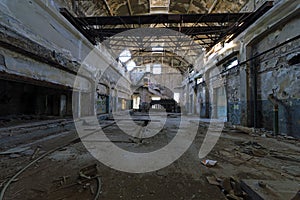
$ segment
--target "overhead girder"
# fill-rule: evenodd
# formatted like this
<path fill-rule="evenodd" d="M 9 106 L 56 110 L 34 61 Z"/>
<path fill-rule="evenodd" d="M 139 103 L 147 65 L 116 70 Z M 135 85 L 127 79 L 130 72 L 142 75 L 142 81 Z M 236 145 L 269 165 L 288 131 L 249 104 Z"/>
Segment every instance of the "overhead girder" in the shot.
<path fill-rule="evenodd" d="M 147 39 L 142 41 L 137 41 L 133 39 L 123 40 L 122 38 L 114 37 L 113 38 L 109 38 L 109 40 L 105 40 L 102 44 L 108 48 L 111 49 L 118 49 L 122 50 L 129 49 L 137 49 L 151 51 L 153 47 L 161 47 L 168 50 L 175 52 L 185 51 L 183 50 L 188 49 L 195 51 L 197 54 L 202 52 L 202 47 L 193 40 L 191 39 L 188 41 L 182 41 L 178 39 L 175 38 L 174 41 L 167 41 L 153 40 L 149 39 L 149 42 L 146 37 L 145 39 Z"/>
<path fill-rule="evenodd" d="M 92 42 L 96 45 L 96 41 L 101 42 L 113 35 L 123 33 L 122 31 L 128 31 L 135 27 L 152 27 L 152 29 L 156 29 L 158 24 L 169 29 L 180 32 L 179 34 L 185 34 L 194 39 L 202 38 L 199 36 L 205 36 L 209 38 L 209 41 L 196 42 L 210 48 L 219 42 L 224 40 L 228 40 L 228 36 L 233 35 L 230 39 L 232 39 L 248 27 L 273 6 L 273 1 L 266 1 L 263 5 L 254 12 L 240 13 L 217 13 L 195 14 L 155 14 L 147 15 L 125 16 L 108 16 L 86 17 L 73 17 L 67 10 L 63 8 L 59 11 L 81 32 Z M 144 35 L 158 34 L 154 31 L 152 32 L 148 32 L 143 33 Z M 130 1 L 126 2 L 129 6 Z"/>
<path fill-rule="evenodd" d="M 173 30 L 179 32 L 183 34 L 188 34 L 186 35 L 194 36 L 206 34 L 219 34 L 226 31 L 229 27 L 227 26 L 201 26 L 197 27 L 167 27 L 167 29 Z M 103 38 L 108 38 L 115 35 L 123 32 L 126 31 L 134 29 L 135 28 L 105 28 L 101 29 L 94 29 L 92 34 L 91 35 L 95 37 L 96 37 L 100 34 Z M 165 33 L 164 33 L 160 36 L 169 36 L 167 32 Z M 174 36 L 179 35 L 174 33 Z"/>
<path fill-rule="evenodd" d="M 67 10 L 63 8 L 60 11 L 86 38 L 94 44 L 100 42 L 109 49 L 117 56 L 125 49 L 129 49 L 133 53 L 132 60 L 140 58 L 147 62 L 153 62 L 146 53 L 153 52 L 151 48 L 161 44 L 165 51 L 170 51 L 177 55 L 165 54 L 163 57 L 171 64 L 171 59 L 180 61 L 176 67 L 183 73 L 191 66 L 189 61 L 195 60 L 202 51 L 202 48 L 211 48 L 216 44 L 220 42 L 229 42 L 252 24 L 261 16 L 269 10 L 273 5 L 273 1 L 266 1 L 263 5 L 254 12 L 242 13 L 186 14 L 158 14 L 131 16 L 110 16 L 88 17 L 75 17 Z M 143 31 L 135 31 L 135 28 L 148 28 Z M 130 0 L 127 0 L 128 9 L 130 9 Z M 134 53 L 135 51 L 140 53 L 144 50 L 143 55 Z M 157 58 L 160 56 L 152 56 L 152 58 Z M 110 9 L 110 14 L 113 14 Z"/>
<path fill-rule="evenodd" d="M 202 47 L 194 41 L 187 36 L 178 38 L 177 37 L 173 38 L 169 36 L 157 39 L 156 40 L 156 36 L 152 37 L 144 37 L 140 38 L 135 36 L 129 36 L 123 37 L 119 35 L 112 37 L 102 43 L 105 47 L 109 49 L 118 55 L 125 50 L 130 50 L 132 54 L 134 52 L 140 52 L 138 53 L 145 52 L 153 52 L 153 48 L 157 47 L 161 47 L 164 51 L 168 51 L 180 56 L 184 56 L 186 51 L 190 49 L 189 57 L 198 56 L 202 53 Z"/>
<path fill-rule="evenodd" d="M 173 66 L 169 66 L 171 65 L 167 63 L 163 63 L 164 66 L 169 65 L 167 66 L 171 68 L 180 71 L 178 72 L 182 74 L 192 65 L 186 65 L 188 66 L 182 65 L 180 62 L 178 65 L 171 67 Z M 148 60 L 143 60 L 145 61 L 141 62 L 139 66 L 142 66 L 148 64 L 152 64 L 153 62 L 153 60 L 147 59 Z"/>
<path fill-rule="evenodd" d="M 221 23 L 234 23 L 247 17 L 253 13 L 248 12 L 246 13 L 225 13 L 203 14 L 153 14 L 149 15 L 127 16 L 109 16 L 87 17 L 78 17 L 77 20 L 85 21 L 88 25 L 99 25 L 103 26 L 108 25 L 121 25 L 125 23 L 128 24 L 134 24 L 138 25 L 143 24 L 157 24 L 172 23 L 176 24 L 181 23 L 210 23 L 214 22 Z"/>

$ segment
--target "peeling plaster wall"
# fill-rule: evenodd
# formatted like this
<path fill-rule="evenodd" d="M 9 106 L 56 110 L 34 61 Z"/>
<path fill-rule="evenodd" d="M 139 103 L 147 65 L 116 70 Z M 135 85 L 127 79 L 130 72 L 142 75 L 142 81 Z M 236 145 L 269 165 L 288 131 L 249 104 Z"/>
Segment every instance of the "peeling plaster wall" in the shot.
<path fill-rule="evenodd" d="M 77 91 L 76 101 L 85 104 L 96 101 L 93 97 L 96 92 L 96 81 L 103 83 L 110 89 L 119 90 L 122 98 L 131 99 L 130 82 L 124 68 L 118 64 L 108 50 L 100 46 L 96 48 L 73 27 L 58 11 L 57 5 L 52 1 L 28 0 L 24 1 L 10 0 L 2 0 L 0 4 L 0 41 L 3 45 L 0 49 L 0 53 L 5 63 L 0 65 L 1 72 L 10 76 L 20 76 L 37 84 L 39 83 L 34 81 L 43 81 L 47 83 L 60 85 L 67 88 L 72 88 Z M 92 109 L 84 109 L 78 108 L 81 112 L 75 111 L 77 116 L 88 115 L 96 111 Z M 93 50 L 97 63 L 91 63 L 85 59 Z M 106 68 L 105 72 L 100 70 L 101 76 L 101 80 L 97 80 L 98 68 L 99 64 Z M 74 82 L 76 75 L 79 80 L 75 85 Z M 78 75 L 77 74 L 78 69 L 82 69 Z"/>
<path fill-rule="evenodd" d="M 282 134 L 286 134 L 299 137 L 298 132 L 300 128 L 300 111 L 300 64 L 299 62 L 295 64 L 289 62 L 290 59 L 298 56 L 299 61 L 300 43 L 300 39 L 298 39 L 275 49 L 255 60 L 255 63 L 257 71 L 257 84 L 258 106 L 258 116 L 259 126 L 272 130 L 273 128 L 273 105 L 268 99 L 268 94 L 273 94 L 280 101 L 279 106 L 279 132 Z M 271 32 L 268 35 L 261 39 L 259 43 L 253 45 L 253 56 L 257 53 L 265 51 L 270 48 L 283 42 L 288 38 L 292 38 L 298 35 L 300 31 L 300 19 L 298 18 L 290 21 L 282 26 Z"/>
<path fill-rule="evenodd" d="M 260 19 L 233 41 L 239 44 L 240 62 L 247 60 L 274 47 L 274 49 L 248 62 L 229 72 L 226 76 L 226 80 L 228 103 L 228 119 L 231 123 L 236 124 L 239 118 L 242 125 L 248 125 L 253 126 L 252 122 L 256 120 L 256 126 L 265 128 L 268 130 L 273 130 L 274 122 L 273 104 L 268 99 L 269 94 L 273 94 L 279 100 L 279 133 L 289 135 L 296 137 L 300 137 L 298 131 L 300 128 L 299 118 L 300 119 L 299 104 L 300 86 L 299 77 L 300 73 L 299 66 L 299 58 L 300 44 L 299 39 L 293 41 L 277 48 L 276 46 L 281 44 L 288 40 L 297 36 L 300 32 L 299 7 L 288 3 L 288 1 L 276 2 L 273 9 L 267 14 Z M 219 61 L 225 55 L 219 54 Z M 256 85 L 254 78 L 254 74 L 256 77 Z M 257 107 L 255 112 L 255 102 Z"/>
<path fill-rule="evenodd" d="M 201 98 L 199 102 L 205 99 L 206 111 L 210 115 L 201 112 L 201 117 L 216 117 L 216 107 L 215 103 L 218 97 L 215 93 L 214 89 L 220 86 L 220 76 L 222 76 L 225 84 L 227 99 L 228 121 L 234 124 L 240 124 L 244 126 L 250 126 L 263 127 L 269 130 L 273 130 L 273 105 L 268 99 L 269 94 L 273 94 L 278 99 L 279 109 L 279 133 L 289 135 L 300 138 L 299 132 L 300 128 L 300 97 L 300 66 L 299 62 L 300 56 L 300 40 L 298 39 L 278 47 L 277 46 L 299 35 L 300 29 L 299 5 L 294 1 L 276 1 L 274 6 L 270 11 L 232 41 L 233 47 L 229 48 L 216 46 L 213 50 L 205 54 L 203 60 L 197 68 L 203 75 L 205 83 L 205 87 L 199 87 L 198 90 L 202 94 L 197 97 Z M 220 75 L 222 63 L 225 63 L 229 56 L 234 50 L 238 52 L 238 59 L 241 64 Z M 183 94 L 188 94 L 188 87 L 185 87 Z M 262 53 L 263 54 L 254 59 L 251 58 Z M 256 113 L 254 107 L 255 101 L 257 105 Z M 253 77 L 256 73 L 256 85 Z M 258 88 L 255 90 L 255 84 Z"/>
<path fill-rule="evenodd" d="M 227 97 L 228 113 L 228 121 L 232 124 L 237 125 L 241 124 L 241 117 L 242 113 L 241 110 L 242 106 L 244 106 L 245 102 L 241 100 L 241 87 L 240 70 L 238 69 L 234 69 L 225 75 L 224 78 L 225 85 Z"/>
<path fill-rule="evenodd" d="M 207 80 L 206 81 L 208 82 L 209 98 L 209 105 L 210 110 L 209 111 L 211 118 L 225 119 L 222 117 L 225 117 L 226 119 L 225 120 L 227 121 L 227 116 L 224 116 L 226 112 L 227 108 L 227 103 L 225 99 L 220 100 L 223 102 L 221 102 L 217 100 L 221 97 L 216 94 L 218 94 L 218 90 L 222 90 L 225 89 L 224 80 L 221 76 L 220 74 L 221 70 L 221 67 L 214 67 L 210 69 L 208 73 L 209 75 Z"/>
<path fill-rule="evenodd" d="M 202 84 L 198 86 L 197 91 L 197 107 L 199 108 L 197 108 L 200 115 L 200 118 L 205 118 L 209 117 L 207 115 L 207 106 L 206 102 L 208 102 L 208 100 L 206 98 L 206 89 L 205 85 Z"/>
<path fill-rule="evenodd" d="M 52 67 L 44 63 L 39 62 L 26 56 L 14 52 L 6 49 L 0 48 L 0 54 L 5 56 L 5 66 L 0 65 L 0 71 L 5 73 L 17 75 L 42 81 L 50 82 L 54 84 L 59 84 L 70 88 L 74 88 L 80 90 L 87 91 L 90 89 L 91 85 L 89 81 L 81 77 L 77 77 L 81 80 L 79 81 L 80 85 L 74 86 L 74 80 L 76 76 L 75 75 L 63 70 Z"/>
<path fill-rule="evenodd" d="M 81 60 L 89 52 L 92 47 L 67 21 L 50 5 L 48 7 L 38 0 L 34 1 L 27 1 L 5 0 L 1 2 L 1 24 L 7 26 L 18 33 L 29 39 L 34 41 L 43 46 L 63 54 L 63 55 L 71 60 Z"/>

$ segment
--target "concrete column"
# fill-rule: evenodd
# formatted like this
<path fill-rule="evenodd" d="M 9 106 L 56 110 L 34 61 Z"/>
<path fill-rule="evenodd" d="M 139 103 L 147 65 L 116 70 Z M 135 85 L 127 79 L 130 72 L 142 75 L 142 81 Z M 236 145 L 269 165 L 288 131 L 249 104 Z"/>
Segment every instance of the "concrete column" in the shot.
<path fill-rule="evenodd" d="M 204 76 L 205 76 L 205 80 L 204 78 L 205 82 L 205 117 L 208 118 L 210 117 L 210 99 L 209 86 L 210 88 L 209 72 L 206 72 Z"/>
<path fill-rule="evenodd" d="M 73 117 L 76 118 L 80 118 L 81 116 L 81 95 L 80 91 L 73 91 L 73 95 L 72 96 L 73 100 L 72 103 Z"/>
<path fill-rule="evenodd" d="M 93 116 L 97 115 L 97 104 L 96 106 L 97 98 L 97 85 L 96 81 L 90 81 L 90 89 L 88 93 L 88 100 L 87 98 L 88 104 L 88 110 L 89 110 L 88 114 L 89 116 Z"/>
<path fill-rule="evenodd" d="M 249 101 L 248 100 L 248 89 L 249 83 L 248 81 L 249 79 L 247 71 L 247 67 L 246 66 L 242 66 L 241 68 L 240 66 L 240 92 L 240 97 L 241 105 L 240 103 L 241 109 L 240 117 L 241 125 L 244 126 L 248 126 L 248 114 L 247 109 Z"/>
<path fill-rule="evenodd" d="M 60 95 L 60 107 L 59 114 L 61 117 L 66 115 L 67 107 L 67 99 L 66 95 Z"/>

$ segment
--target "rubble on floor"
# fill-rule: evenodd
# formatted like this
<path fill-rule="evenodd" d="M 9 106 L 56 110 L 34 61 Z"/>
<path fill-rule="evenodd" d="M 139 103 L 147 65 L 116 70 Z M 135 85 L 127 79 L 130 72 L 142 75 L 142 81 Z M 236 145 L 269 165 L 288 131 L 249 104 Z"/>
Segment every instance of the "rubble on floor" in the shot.
<path fill-rule="evenodd" d="M 217 144 L 205 159 L 199 159 L 198 154 L 199 148 L 203 141 L 209 124 L 205 122 L 200 124 L 194 143 L 183 156 L 166 168 L 157 171 L 144 174 L 132 174 L 116 171 L 104 165 L 91 156 L 80 141 L 76 139 L 72 124 L 67 121 L 51 121 L 38 122 L 9 129 L 22 132 L 23 138 L 22 142 L 18 140 L 19 134 L 14 134 L 10 136 L 3 132 L 2 139 L 10 139 L 0 154 L 1 164 L 0 186 L 2 190 L 8 180 L 29 163 L 53 149 L 57 150 L 38 161 L 20 175 L 17 179 L 13 179 L 5 194 L 5 198 L 9 199 L 20 200 L 25 196 L 35 199 L 94 199 L 98 197 L 102 199 L 189 199 L 250 199 L 253 190 L 261 195 L 254 187 L 270 188 L 280 197 L 280 191 L 289 192 L 289 197 L 293 198 L 299 189 L 300 175 L 299 167 L 300 155 L 299 145 L 286 138 L 279 139 L 275 137 L 262 137 L 258 134 L 244 134 L 237 130 L 225 128 L 220 137 Z M 169 116 L 166 124 L 158 134 L 150 138 L 145 138 L 142 142 L 131 136 L 124 134 L 111 120 L 101 121 L 102 127 L 106 127 L 105 132 L 118 147 L 137 152 L 144 152 L 151 151 L 166 144 L 174 137 L 180 117 Z M 36 140 L 30 133 L 40 133 L 51 128 L 56 131 L 54 135 L 43 134 Z M 201 164 L 203 160 L 217 161 L 211 168 Z M 280 182 L 284 185 L 295 185 L 289 188 L 277 189 L 275 182 Z M 75 141 L 62 148 L 56 148 L 64 145 L 68 141 Z M 261 198 L 273 200 L 272 194 L 270 198 L 263 196 Z M 144 124 L 143 120 L 136 123 Z M 193 118 L 189 123 L 194 123 Z M 254 181 L 250 185 L 250 180 Z M 249 186 L 248 190 L 245 184 Z"/>

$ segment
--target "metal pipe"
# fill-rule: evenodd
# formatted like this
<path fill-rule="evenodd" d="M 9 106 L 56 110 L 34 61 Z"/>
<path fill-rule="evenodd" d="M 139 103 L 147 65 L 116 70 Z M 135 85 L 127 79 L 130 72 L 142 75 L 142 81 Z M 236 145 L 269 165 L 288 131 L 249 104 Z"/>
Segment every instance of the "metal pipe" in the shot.
<path fill-rule="evenodd" d="M 274 111 L 273 109 L 274 115 L 274 119 L 273 123 L 274 125 L 274 134 L 277 135 L 278 135 L 279 131 L 279 118 L 278 109 L 278 105 L 274 105 Z"/>
<path fill-rule="evenodd" d="M 75 142 L 77 142 L 93 134 L 98 133 L 96 132 L 100 130 L 95 130 L 97 131 L 92 131 L 92 132 L 81 137 L 77 137 L 60 146 L 48 151 L 34 160 L 32 161 L 24 167 L 8 180 L 4 185 L 1 191 L 0 192 L 0 200 L 4 200 L 4 196 L 6 191 L 12 182 L 25 171 L 29 168 L 34 164 L 40 160 L 53 153 L 65 147 L 70 145 Z M 99 192 L 101 189 L 101 181 L 98 177 L 97 179 L 98 183 L 98 187 L 97 194 L 95 198 L 95 199 L 99 197 Z M 115 121 L 111 123 L 107 125 L 106 125 L 101 128 L 102 130 L 116 123 L 116 121 Z"/>
<path fill-rule="evenodd" d="M 252 85 L 250 87 L 250 105 L 249 103 L 250 109 L 250 123 L 249 125 L 256 128 L 258 127 L 257 112 L 258 112 L 257 97 L 257 72 L 256 68 L 257 64 L 256 60 L 255 60 L 251 62 L 250 67 L 250 84 L 248 85 Z"/>
<path fill-rule="evenodd" d="M 254 124 L 253 124 L 256 129 L 259 125 L 258 124 L 258 107 L 257 96 L 258 98 L 257 92 L 258 94 L 257 89 L 257 67 L 256 69 L 257 64 L 255 62 L 253 66 L 253 93 L 254 97 L 253 98 L 254 114 L 253 116 Z"/>
<path fill-rule="evenodd" d="M 285 45 L 293 41 L 300 39 L 300 35 L 297 35 L 297 36 L 287 40 L 284 42 L 280 43 L 280 44 L 273 47 L 265 51 L 255 55 L 255 56 L 252 57 L 246 60 L 241 62 L 237 65 L 229 69 L 222 71 L 221 74 L 226 73 L 228 71 L 241 66 L 244 65 L 253 60 L 270 52 L 271 51 L 275 50 L 280 47 Z M 210 78 L 214 78 L 214 76 L 213 76 Z"/>
<path fill-rule="evenodd" d="M 279 109 L 278 101 L 279 101 L 273 94 L 269 94 L 268 99 L 269 100 L 270 100 L 273 105 L 273 130 L 275 135 L 278 135 L 279 131 L 279 120 L 278 107 Z"/>

